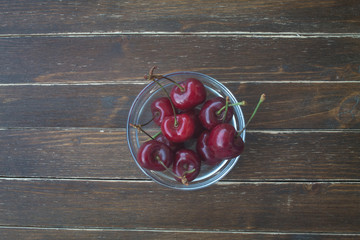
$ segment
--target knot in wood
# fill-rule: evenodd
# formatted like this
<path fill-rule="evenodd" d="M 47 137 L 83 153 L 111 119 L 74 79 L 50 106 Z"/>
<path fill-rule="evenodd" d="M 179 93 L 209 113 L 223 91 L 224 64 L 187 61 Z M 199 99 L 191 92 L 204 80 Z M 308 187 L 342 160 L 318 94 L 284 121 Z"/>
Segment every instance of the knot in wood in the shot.
<path fill-rule="evenodd" d="M 355 93 L 343 99 L 344 100 L 340 103 L 339 110 L 337 116 L 338 120 L 343 124 L 350 125 L 356 124 L 356 123 L 360 122 L 360 93 Z"/>

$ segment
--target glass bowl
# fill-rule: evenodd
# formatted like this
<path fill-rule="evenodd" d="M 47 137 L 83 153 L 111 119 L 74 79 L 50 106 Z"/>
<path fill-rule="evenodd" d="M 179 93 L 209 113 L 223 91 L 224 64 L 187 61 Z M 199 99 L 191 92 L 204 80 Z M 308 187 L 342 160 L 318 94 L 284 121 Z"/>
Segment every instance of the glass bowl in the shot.
<path fill-rule="evenodd" d="M 129 112 L 127 123 L 127 140 L 130 151 L 133 158 L 138 167 L 149 177 L 154 181 L 164 186 L 175 189 L 184 190 L 194 190 L 204 188 L 213 184 L 222 179 L 234 166 L 241 156 L 231 159 L 225 160 L 218 164 L 213 166 L 207 165 L 202 162 L 200 173 L 197 178 L 185 185 L 174 179 L 174 177 L 166 171 L 155 171 L 142 168 L 138 163 L 136 159 L 138 150 L 143 142 L 150 139 L 145 134 L 130 126 L 130 123 L 135 124 L 144 124 L 153 118 L 150 109 L 151 102 L 159 97 L 166 96 L 163 90 L 155 82 L 151 82 L 141 91 L 134 101 Z M 229 97 L 230 103 L 234 103 L 238 102 L 231 92 L 225 86 L 215 79 L 202 73 L 192 72 L 175 72 L 164 76 L 172 79 L 177 82 L 183 81 L 189 78 L 195 78 L 201 81 L 204 85 L 207 91 L 207 99 L 219 96 L 225 97 Z M 230 123 L 234 126 L 236 130 L 240 130 L 245 126 L 243 113 L 240 106 L 233 106 L 234 111 L 234 115 Z M 151 122 L 142 128 L 152 136 L 161 130 L 155 123 Z M 157 81 L 170 93 L 174 84 L 164 78 Z M 193 143 L 186 147 L 195 150 L 196 141 L 193 141 Z M 245 131 L 243 131 L 241 136 L 245 143 Z"/>

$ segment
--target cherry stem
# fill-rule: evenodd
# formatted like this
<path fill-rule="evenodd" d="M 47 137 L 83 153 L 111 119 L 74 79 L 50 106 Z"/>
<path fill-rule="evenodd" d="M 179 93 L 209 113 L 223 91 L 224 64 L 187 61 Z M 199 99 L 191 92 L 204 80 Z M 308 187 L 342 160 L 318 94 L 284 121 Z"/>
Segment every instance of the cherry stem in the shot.
<path fill-rule="evenodd" d="M 155 139 L 144 130 L 142 129 L 141 125 L 140 125 L 129 123 L 129 125 L 137 129 L 138 130 L 139 130 L 145 134 L 150 138 L 153 140 Z"/>
<path fill-rule="evenodd" d="M 188 174 L 193 173 L 195 170 L 195 168 L 194 168 L 190 170 L 184 171 L 183 176 L 184 176 Z"/>
<path fill-rule="evenodd" d="M 150 69 L 149 74 L 150 75 L 145 75 L 144 78 L 148 80 L 158 79 L 158 80 L 163 78 L 168 80 L 174 84 L 178 87 L 179 87 L 182 92 L 184 92 L 185 89 L 178 83 L 174 80 L 170 78 L 163 75 L 157 74 L 155 74 L 153 73 L 156 68 L 157 70 L 157 66 L 154 66 Z"/>
<path fill-rule="evenodd" d="M 240 131 L 238 135 L 240 136 L 242 133 L 247 127 L 251 121 L 252 119 L 255 115 L 258 109 L 262 102 L 264 102 L 266 98 L 265 94 L 263 93 L 260 97 L 259 101 L 251 116 L 243 129 Z"/>
<path fill-rule="evenodd" d="M 186 185 L 186 186 L 190 185 L 188 183 L 187 177 L 186 179 L 186 175 L 194 172 L 195 170 L 195 168 L 193 168 L 193 169 L 185 171 L 183 173 L 182 177 L 178 177 L 181 179 L 182 184 Z"/>
<path fill-rule="evenodd" d="M 177 120 L 175 107 L 172 102 L 170 96 L 163 86 L 157 81 L 154 79 L 153 81 L 157 83 L 163 90 L 166 94 L 168 98 L 170 101 L 174 116 L 174 126 L 176 127 L 178 126 L 178 122 Z"/>
<path fill-rule="evenodd" d="M 144 124 L 140 124 L 139 126 L 145 126 L 152 122 L 154 120 L 154 116 L 153 118 L 149 120 L 149 121 Z"/>
<path fill-rule="evenodd" d="M 159 156 L 157 156 L 155 157 L 158 162 L 164 167 L 167 172 L 168 172 L 176 178 L 180 179 L 182 183 L 182 184 L 187 185 L 188 185 L 188 182 L 185 176 L 184 175 L 181 177 L 177 175 L 168 168 L 161 160 Z M 193 169 L 194 171 L 196 170 L 194 169 Z"/>
<path fill-rule="evenodd" d="M 151 137 L 154 139 L 159 136 L 162 132 L 161 130 L 154 135 Z"/>
<path fill-rule="evenodd" d="M 179 89 L 183 92 L 185 91 L 184 87 L 183 87 L 178 83 L 174 80 L 171 79 L 167 77 L 162 75 L 158 75 L 157 79 L 159 79 L 163 78 L 168 80 L 174 84 L 179 88 L 181 88 Z"/>
<path fill-rule="evenodd" d="M 222 117 L 223 122 L 225 122 L 226 116 L 228 111 L 229 103 L 229 98 L 230 97 L 226 96 L 226 101 L 224 113 Z"/>
<path fill-rule="evenodd" d="M 246 106 L 247 104 L 247 102 L 246 101 L 242 101 L 240 102 L 229 104 L 227 105 L 230 106 L 238 106 L 236 105 L 242 106 Z M 226 108 L 226 105 L 224 106 L 215 113 L 218 115 L 220 115 L 222 111 Z"/>
<path fill-rule="evenodd" d="M 149 74 L 149 76 L 145 76 L 145 78 L 154 82 L 159 85 L 161 89 L 165 92 L 167 96 L 170 101 L 174 116 L 174 127 L 178 127 L 178 123 L 176 115 L 176 111 L 174 106 L 172 102 L 169 94 L 163 86 L 157 81 L 159 78 L 159 77 L 163 78 L 163 76 L 161 75 L 155 75 L 153 74 L 154 70 L 158 67 L 154 66 L 150 69 Z"/>

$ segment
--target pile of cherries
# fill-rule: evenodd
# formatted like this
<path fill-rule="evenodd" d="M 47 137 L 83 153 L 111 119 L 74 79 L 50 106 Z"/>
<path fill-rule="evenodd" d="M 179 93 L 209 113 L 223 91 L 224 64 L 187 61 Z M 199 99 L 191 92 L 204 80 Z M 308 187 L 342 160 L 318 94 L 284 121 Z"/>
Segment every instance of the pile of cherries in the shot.
<path fill-rule="evenodd" d="M 186 185 L 193 180 L 200 174 L 201 164 L 215 165 L 226 159 L 230 159 L 238 156 L 244 151 L 244 143 L 241 137 L 242 132 L 251 120 L 260 104 L 265 99 L 265 95 L 263 94 L 253 114 L 242 131 L 237 132 L 235 128 L 229 123 L 233 117 L 233 105 L 245 105 L 245 101 L 238 103 L 230 104 L 228 98 L 218 97 L 207 99 L 207 94 L 206 89 L 202 82 L 194 78 L 190 78 L 178 83 L 162 75 L 154 75 L 153 72 L 156 67 L 153 67 L 146 78 L 155 82 L 163 89 L 168 97 L 160 97 L 154 100 L 151 104 L 152 121 L 162 129 L 155 136 L 151 136 L 141 128 L 143 125 L 130 125 L 142 131 L 149 136 L 150 140 L 144 142 L 140 147 L 137 154 L 137 161 L 142 168 L 157 171 L 167 171 L 171 173 L 176 180 Z M 157 80 L 165 78 L 174 83 L 174 86 L 169 94 L 161 85 Z M 195 142 L 196 147 L 192 149 L 186 146 L 188 146 Z"/>

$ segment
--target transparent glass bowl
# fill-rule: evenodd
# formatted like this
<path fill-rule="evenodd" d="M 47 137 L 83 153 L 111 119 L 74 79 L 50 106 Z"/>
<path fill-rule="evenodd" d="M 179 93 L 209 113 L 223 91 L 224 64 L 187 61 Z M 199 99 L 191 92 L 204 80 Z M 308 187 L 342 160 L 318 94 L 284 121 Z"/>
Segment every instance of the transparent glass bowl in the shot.
<path fill-rule="evenodd" d="M 185 185 L 175 180 L 173 176 L 166 171 L 162 172 L 145 169 L 140 166 L 136 160 L 138 150 L 143 142 L 150 139 L 145 134 L 130 126 L 129 124 L 144 124 L 153 118 L 150 109 L 150 105 L 157 97 L 167 96 L 157 83 L 151 82 L 141 91 L 132 104 L 128 117 L 127 126 L 127 140 L 130 151 L 137 166 L 149 177 L 154 181 L 164 186 L 175 189 L 184 190 L 194 190 L 204 188 L 213 184 L 221 179 L 234 167 L 240 156 L 232 159 L 225 160 L 214 166 L 210 166 L 202 163 L 200 174 L 193 181 L 189 182 L 189 185 Z M 205 85 L 207 92 L 207 100 L 219 96 L 225 97 L 228 96 L 232 104 L 238 102 L 231 92 L 222 84 L 218 81 L 204 74 L 193 72 L 176 72 L 164 76 L 179 82 L 183 81 L 189 78 L 195 78 L 199 80 Z M 234 116 L 230 123 L 238 130 L 242 129 L 245 126 L 244 119 L 240 106 L 234 106 Z M 162 129 L 152 122 L 143 128 L 148 134 L 153 135 Z M 174 84 L 165 79 L 160 79 L 159 82 L 169 93 L 174 85 Z M 194 150 L 196 145 L 195 140 L 186 147 Z M 245 142 L 245 131 L 243 131 L 241 137 Z"/>

